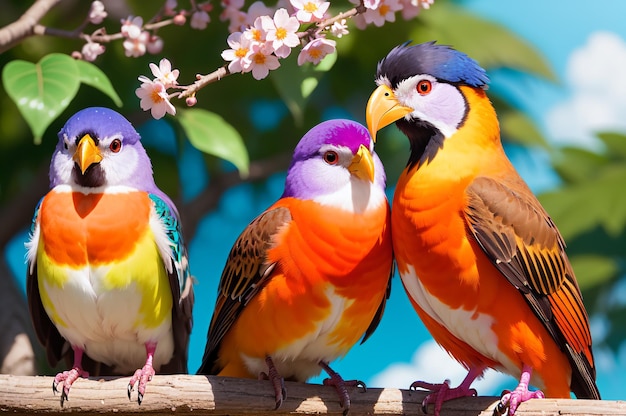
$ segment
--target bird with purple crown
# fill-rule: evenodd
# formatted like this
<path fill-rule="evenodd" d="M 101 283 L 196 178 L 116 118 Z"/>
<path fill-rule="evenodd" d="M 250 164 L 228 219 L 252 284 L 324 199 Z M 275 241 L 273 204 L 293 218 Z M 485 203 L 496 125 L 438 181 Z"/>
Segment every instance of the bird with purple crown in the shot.
<path fill-rule="evenodd" d="M 113 110 L 95 107 L 82 110 L 71 117 L 60 131 L 50 167 L 50 190 L 37 205 L 27 248 L 27 289 L 30 312 L 37 336 L 45 347 L 48 360 L 53 367 L 63 359 L 72 367 L 56 375 L 53 382 L 53 391 L 61 390 L 61 405 L 66 401 L 72 384 L 81 377 L 115 374 L 131 376 L 127 392 L 130 400 L 132 390 L 137 386 L 139 405 L 143 400 L 147 384 L 155 373 L 186 373 L 188 342 L 192 324 L 193 288 L 178 212 L 172 201 L 155 184 L 150 160 L 140 140 L 140 136 L 128 120 Z"/>
<path fill-rule="evenodd" d="M 223 376 L 270 379 L 274 389 L 277 409 L 286 397 L 284 379 L 303 382 L 325 370 L 330 377 L 323 382 L 336 388 L 345 414 L 350 409 L 350 398 L 347 387 L 363 384 L 355 380 L 345 380 L 329 366 L 330 362 L 345 355 L 360 339 L 366 340 L 373 332 L 381 319 L 388 293 L 392 271 L 392 252 L 389 219 L 390 211 L 385 192 L 385 176 L 381 162 L 373 150 L 373 142 L 365 127 L 350 120 L 330 120 L 315 126 L 302 137 L 294 152 L 282 197 L 249 224 L 235 242 L 226 261 L 219 285 L 217 301 L 208 333 L 206 349 L 199 373 Z"/>

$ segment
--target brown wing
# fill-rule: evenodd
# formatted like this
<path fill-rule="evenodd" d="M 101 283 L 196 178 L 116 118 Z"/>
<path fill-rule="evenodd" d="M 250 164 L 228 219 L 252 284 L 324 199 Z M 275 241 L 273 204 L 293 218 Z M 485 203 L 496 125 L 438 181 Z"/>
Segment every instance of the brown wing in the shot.
<path fill-rule="evenodd" d="M 251 298 L 255 296 L 269 278 L 275 265 L 268 263 L 267 254 L 273 243 L 273 238 L 292 218 L 288 208 L 280 207 L 266 211 L 251 222 L 235 242 L 229 254 L 220 280 L 215 308 L 207 337 L 207 343 L 202 363 L 198 371 L 199 374 L 217 374 L 221 369 L 218 363 L 218 354 L 220 345 L 223 338 L 230 329 L 245 306 Z"/>
<path fill-rule="evenodd" d="M 595 372 L 588 318 L 574 274 L 565 252 L 565 244 L 558 230 L 539 202 L 520 178 L 508 184 L 484 177 L 477 177 L 467 190 L 468 205 L 465 213 L 470 231 L 486 254 L 509 282 L 521 292 L 532 309 L 555 341 L 567 355 L 572 366 L 572 377 L 571 388 L 578 398 L 601 398 L 595 382 Z"/>

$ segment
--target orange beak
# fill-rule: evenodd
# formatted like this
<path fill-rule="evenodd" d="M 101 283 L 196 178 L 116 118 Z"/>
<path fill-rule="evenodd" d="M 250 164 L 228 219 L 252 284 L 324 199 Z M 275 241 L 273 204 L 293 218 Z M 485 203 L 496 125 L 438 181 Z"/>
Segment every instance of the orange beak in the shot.
<path fill-rule="evenodd" d="M 366 109 L 366 120 L 369 132 L 375 143 L 376 141 L 376 134 L 379 130 L 401 118 L 413 111 L 410 107 L 403 106 L 399 104 L 391 88 L 385 85 L 381 85 L 372 93 L 368 101 Z"/>
<path fill-rule="evenodd" d="M 99 163 L 103 158 L 100 151 L 96 145 L 94 141 L 89 134 L 85 134 L 80 140 L 78 146 L 74 155 L 73 159 L 78 165 L 81 170 L 81 173 L 84 174 L 87 169 L 94 163 Z"/>
<path fill-rule="evenodd" d="M 348 168 L 351 173 L 357 177 L 363 180 L 368 180 L 373 183 L 374 179 L 375 169 L 373 158 L 368 148 L 363 145 L 361 145 L 358 150 L 356 155 L 354 156 L 350 165 Z"/>

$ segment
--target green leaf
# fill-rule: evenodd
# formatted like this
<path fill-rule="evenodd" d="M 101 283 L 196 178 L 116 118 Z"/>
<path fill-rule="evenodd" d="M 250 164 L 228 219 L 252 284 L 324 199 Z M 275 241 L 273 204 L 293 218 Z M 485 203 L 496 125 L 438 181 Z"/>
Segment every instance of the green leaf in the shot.
<path fill-rule="evenodd" d="M 540 146 L 545 149 L 549 148 L 548 144 L 529 116 L 522 112 L 517 110 L 511 110 L 502 113 L 499 117 L 502 134 L 506 139 L 519 144 L 529 146 Z"/>
<path fill-rule="evenodd" d="M 617 276 L 619 270 L 619 266 L 616 260 L 607 256 L 591 254 L 581 254 L 570 258 L 576 277 L 582 291 L 585 291 L 591 288 L 608 282 Z"/>
<path fill-rule="evenodd" d="M 35 143 L 39 144 L 46 129 L 67 107 L 76 94 L 80 86 L 79 73 L 75 60 L 67 55 L 54 53 L 44 57 L 36 64 L 20 60 L 11 61 L 4 68 L 2 74 L 3 85 L 9 96 L 15 103 L 33 133 Z"/>
<path fill-rule="evenodd" d="M 337 59 L 337 53 L 327 55 L 317 66 L 310 63 L 299 66 L 295 55 L 281 61 L 281 66 L 278 70 L 274 71 L 270 77 L 274 84 L 278 92 L 289 109 L 297 125 L 301 125 L 303 121 L 306 104 L 310 96 L 318 85 L 321 77 L 332 68 Z"/>
<path fill-rule="evenodd" d="M 626 193 L 620 191 L 626 182 L 626 165 L 614 165 L 604 168 L 595 177 L 580 183 L 568 186 L 552 192 L 540 195 L 539 199 L 547 211 L 553 218 L 566 241 L 576 237 L 597 227 L 602 227 L 610 237 L 615 237 L 624 231 L 626 224 Z"/>
<path fill-rule="evenodd" d="M 583 182 L 595 176 L 608 162 L 607 157 L 585 149 L 576 147 L 563 147 L 555 156 L 553 162 L 553 166 L 561 178 L 563 178 L 566 182 L 575 183 Z"/>
<path fill-rule="evenodd" d="M 607 147 L 607 152 L 612 158 L 626 159 L 626 135 L 621 133 L 609 132 L 603 132 L 596 134 L 604 143 Z"/>
<path fill-rule="evenodd" d="M 419 15 L 424 23 L 415 29 L 413 39 L 437 40 L 439 44 L 448 44 L 470 56 L 486 69 L 504 67 L 516 69 L 532 73 L 552 81 L 556 81 L 557 77 L 541 54 L 528 43 L 504 26 L 482 18 L 469 12 L 463 8 L 451 3 L 442 2 Z"/>
<path fill-rule="evenodd" d="M 80 74 L 80 81 L 85 84 L 89 85 L 99 90 L 111 98 L 117 107 L 121 107 L 123 105 L 122 101 L 105 73 L 92 63 L 81 60 L 76 60 L 75 62 Z"/>
<path fill-rule="evenodd" d="M 234 127 L 217 114 L 201 109 L 188 109 L 186 110 L 180 110 L 177 119 L 180 123 L 192 145 L 203 152 L 219 157 L 232 163 L 239 171 L 242 176 L 247 176 L 249 171 L 249 156 L 242 137 Z"/>

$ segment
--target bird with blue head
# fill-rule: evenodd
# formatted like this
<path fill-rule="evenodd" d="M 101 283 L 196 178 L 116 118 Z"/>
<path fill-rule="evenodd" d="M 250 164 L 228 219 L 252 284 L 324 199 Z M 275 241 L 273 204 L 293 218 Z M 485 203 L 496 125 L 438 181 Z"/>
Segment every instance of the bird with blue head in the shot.
<path fill-rule="evenodd" d="M 393 49 L 378 65 L 376 79 L 377 87 L 370 97 L 366 111 L 368 127 L 374 139 L 378 130 L 393 123 L 407 136 L 410 146 L 407 164 L 397 183 L 392 206 L 392 236 L 395 256 L 401 279 L 414 308 L 436 341 L 470 371 L 459 387 L 416 381 L 411 387 L 430 390 L 422 405 L 433 404 L 438 415 L 445 400 L 477 394 L 470 386 L 488 367 L 519 377 L 519 386 L 502 396 L 497 411 L 514 414 L 519 404 L 533 398 L 570 397 L 570 391 L 580 398 L 599 399 L 588 317 L 574 273 L 565 251 L 565 243 L 555 224 L 517 172 L 503 151 L 497 115 L 486 93 L 489 80 L 483 68 L 467 55 L 448 46 L 429 42 L 415 45 L 403 44 Z M 530 383 L 542 390 L 529 390 Z"/>

